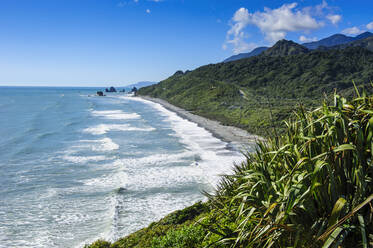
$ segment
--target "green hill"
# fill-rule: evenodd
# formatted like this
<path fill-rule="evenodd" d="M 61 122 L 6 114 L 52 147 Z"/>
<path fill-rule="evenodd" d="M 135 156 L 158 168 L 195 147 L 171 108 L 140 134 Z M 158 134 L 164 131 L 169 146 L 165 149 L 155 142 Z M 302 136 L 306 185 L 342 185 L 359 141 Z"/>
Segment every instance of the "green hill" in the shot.
<path fill-rule="evenodd" d="M 360 47 L 348 47 L 344 49 L 321 51 L 317 50 L 308 52 L 301 46 L 291 42 L 280 41 L 270 48 L 268 55 L 262 55 L 231 62 L 207 65 L 185 73 L 179 72 L 158 84 L 140 89 L 138 94 L 161 98 L 173 104 L 209 118 L 219 120 L 224 124 L 238 126 L 256 134 L 267 135 L 272 128 L 283 129 L 282 121 L 287 118 L 299 103 L 311 107 L 326 95 L 330 95 L 336 90 L 343 95 L 351 95 L 353 91 L 352 79 L 359 87 L 373 80 L 373 52 Z M 296 50 L 298 54 L 290 55 L 291 51 Z"/>
<path fill-rule="evenodd" d="M 345 44 L 339 45 L 331 48 L 338 49 L 342 49 L 348 47 L 362 47 L 367 49 L 371 51 L 373 51 L 373 36 L 369 36 L 369 37 L 355 41 Z"/>
<path fill-rule="evenodd" d="M 308 53 L 309 51 L 307 48 L 292 41 L 284 40 L 280 40 L 272 47 L 263 52 L 263 56 L 282 56 L 295 55 Z"/>

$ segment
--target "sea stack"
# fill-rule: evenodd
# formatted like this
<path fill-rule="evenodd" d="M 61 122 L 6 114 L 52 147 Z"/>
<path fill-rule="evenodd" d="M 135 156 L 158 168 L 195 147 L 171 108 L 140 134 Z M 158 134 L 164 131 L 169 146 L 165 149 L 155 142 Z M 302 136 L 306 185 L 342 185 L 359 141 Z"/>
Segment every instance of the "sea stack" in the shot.
<path fill-rule="evenodd" d="M 110 89 L 106 88 L 105 91 L 106 92 L 111 92 L 109 93 L 117 92 L 115 88 L 113 87 L 108 88 Z"/>

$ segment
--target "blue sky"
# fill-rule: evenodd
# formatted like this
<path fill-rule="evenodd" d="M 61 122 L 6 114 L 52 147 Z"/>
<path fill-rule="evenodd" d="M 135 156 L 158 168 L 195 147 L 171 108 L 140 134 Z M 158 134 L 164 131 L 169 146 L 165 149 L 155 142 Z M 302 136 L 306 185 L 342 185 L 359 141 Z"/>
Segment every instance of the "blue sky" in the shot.
<path fill-rule="evenodd" d="M 279 39 L 286 38 L 300 43 L 325 37 L 337 33 L 343 33 L 354 36 L 364 31 L 373 31 L 373 0 L 358 1 L 342 0 L 314 1 L 308 0 L 288 1 L 230 0 L 0 0 L 0 85 L 96 86 L 124 85 L 140 81 L 159 81 L 171 75 L 177 70 L 193 69 L 202 65 L 219 62 L 235 53 L 250 51 L 257 46 L 270 45 Z"/>

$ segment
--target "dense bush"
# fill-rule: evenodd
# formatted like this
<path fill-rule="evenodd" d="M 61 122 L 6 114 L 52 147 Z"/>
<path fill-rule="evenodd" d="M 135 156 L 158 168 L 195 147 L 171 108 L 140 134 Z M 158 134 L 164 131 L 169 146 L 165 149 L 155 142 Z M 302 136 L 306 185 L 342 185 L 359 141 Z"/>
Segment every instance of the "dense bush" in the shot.
<path fill-rule="evenodd" d="M 372 206 L 369 202 L 373 200 L 373 164 L 372 160 L 373 150 L 373 97 L 359 96 L 351 101 L 336 95 L 334 104 L 330 106 L 326 104 L 315 110 L 308 112 L 301 109 L 294 120 L 287 123 L 286 133 L 281 137 L 274 137 L 263 143 L 259 143 L 256 152 L 247 154 L 247 162 L 235 168 L 235 175 L 224 177 L 216 194 L 210 197 L 215 210 L 211 211 L 209 228 L 211 233 L 220 237 L 217 243 L 229 247 L 369 247 L 369 238 L 372 246 L 373 238 L 373 213 Z"/>
<path fill-rule="evenodd" d="M 206 233 L 206 232 L 201 226 L 197 224 L 198 225 L 189 225 L 177 230 L 171 230 L 164 236 L 154 237 L 151 247 L 154 248 L 182 248 L 186 247 L 191 248 L 202 248 L 203 246 L 202 242 Z"/>
<path fill-rule="evenodd" d="M 311 107 L 326 95 L 332 95 L 335 89 L 344 96 L 350 96 L 353 92 L 352 79 L 359 85 L 363 85 L 363 82 L 370 82 L 373 78 L 373 52 L 359 47 L 355 47 L 339 50 L 315 51 L 304 54 L 278 57 L 266 56 L 258 56 L 231 62 L 207 65 L 187 73 L 179 73 L 155 85 L 139 89 L 139 95 L 147 95 L 164 99 L 173 104 L 209 118 L 218 120 L 223 123 L 243 128 L 253 133 L 268 136 L 273 126 L 283 130 L 287 127 L 282 125 L 284 119 L 287 119 L 298 104 L 302 104 Z"/>

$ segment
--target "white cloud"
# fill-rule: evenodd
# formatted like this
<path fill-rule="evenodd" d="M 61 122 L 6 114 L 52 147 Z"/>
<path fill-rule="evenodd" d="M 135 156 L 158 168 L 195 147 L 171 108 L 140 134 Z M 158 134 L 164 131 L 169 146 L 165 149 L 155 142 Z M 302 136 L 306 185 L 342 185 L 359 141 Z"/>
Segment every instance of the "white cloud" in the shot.
<path fill-rule="evenodd" d="M 343 34 L 350 35 L 357 35 L 363 32 L 364 32 L 364 31 L 355 26 L 353 27 L 344 29 L 342 32 Z"/>
<path fill-rule="evenodd" d="M 250 23 L 258 27 L 265 35 L 266 39 L 272 42 L 285 38 L 287 32 L 302 31 L 308 31 L 320 28 L 323 24 L 315 19 L 309 14 L 300 10 L 296 10 L 297 3 L 290 4 L 285 4 L 277 9 L 273 9 L 265 8 L 263 12 L 256 12 L 250 15 Z"/>
<path fill-rule="evenodd" d="M 335 14 L 335 15 L 330 14 L 325 17 L 333 24 L 337 24 L 341 21 L 342 17 L 343 16 L 339 15 Z"/>
<path fill-rule="evenodd" d="M 248 43 L 244 40 L 247 38 L 247 34 L 244 32 L 244 28 L 248 25 L 249 21 L 249 13 L 247 9 L 245 8 L 240 8 L 240 9 L 236 11 L 232 19 L 233 23 L 230 30 L 227 33 L 227 37 L 226 44 L 223 45 L 223 49 L 227 49 L 227 44 L 232 44 L 233 46 L 233 52 L 236 54 L 249 51 L 256 47 L 256 43 Z"/>
<path fill-rule="evenodd" d="M 246 29 L 250 26 L 257 27 L 263 34 L 266 40 L 272 44 L 281 39 L 286 38 L 287 34 L 291 32 L 303 32 L 307 35 L 311 30 L 316 30 L 324 26 L 326 21 L 337 24 L 342 20 L 342 16 L 334 13 L 339 9 L 328 5 L 328 3 L 324 0 L 320 4 L 303 8 L 299 8 L 296 2 L 288 4 L 284 4 L 278 8 L 266 8 L 262 11 L 257 11 L 250 13 L 249 10 L 243 7 L 237 10 L 234 14 L 231 20 L 230 28 L 226 36 L 225 47 L 232 45 L 232 50 L 236 53 L 251 49 L 254 43 L 247 42 L 249 37 Z M 300 35 L 299 40 L 303 42 L 307 42 L 317 40 L 316 38 Z"/>
<path fill-rule="evenodd" d="M 370 22 L 370 23 L 366 25 L 366 28 L 370 30 L 373 30 L 373 22 Z"/>
<path fill-rule="evenodd" d="M 320 16 L 324 16 L 324 10 L 326 9 L 330 10 L 332 8 L 330 7 L 329 7 L 327 2 L 324 0 L 321 3 L 315 6 L 311 6 L 305 7 L 302 9 L 303 12 L 309 14 L 309 15 Z"/>
<path fill-rule="evenodd" d="M 316 37 L 310 38 L 307 37 L 303 35 L 302 34 L 299 38 L 299 41 L 304 42 L 308 42 L 317 41 L 317 38 Z"/>
<path fill-rule="evenodd" d="M 146 13 L 150 14 L 151 13 L 150 9 L 146 9 Z"/>
<path fill-rule="evenodd" d="M 253 25 L 259 28 L 265 36 L 267 40 L 273 43 L 281 39 L 285 39 L 287 32 L 302 31 L 308 31 L 317 29 L 323 26 L 323 23 L 318 21 L 305 11 L 296 9 L 297 3 L 290 4 L 285 4 L 276 9 L 265 8 L 263 12 L 258 11 L 250 14 L 246 8 L 241 8 L 237 10 L 232 19 L 233 25 L 226 35 L 234 37 L 230 40 L 241 39 L 245 37 L 243 29 L 249 25 Z"/>

